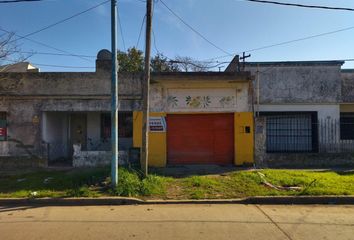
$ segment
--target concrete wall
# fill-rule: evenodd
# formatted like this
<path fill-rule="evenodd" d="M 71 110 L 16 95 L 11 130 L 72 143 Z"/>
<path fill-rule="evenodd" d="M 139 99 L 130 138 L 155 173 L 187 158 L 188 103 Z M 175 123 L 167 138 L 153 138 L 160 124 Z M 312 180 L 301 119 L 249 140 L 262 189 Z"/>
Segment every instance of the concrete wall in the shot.
<path fill-rule="evenodd" d="M 247 65 L 246 70 L 250 71 L 255 76 L 254 85 L 255 101 L 257 100 L 258 92 L 257 86 L 259 80 L 259 96 L 260 104 L 309 104 L 309 103 L 313 104 L 317 103 L 321 104 L 338 103 L 341 99 L 341 76 L 340 72 L 341 64 L 340 62 L 307 63 L 299 63 L 294 62 L 290 63 L 260 64 L 258 68 L 256 64 Z"/>
<path fill-rule="evenodd" d="M 87 149 L 88 151 L 93 150 L 92 148 L 95 144 L 96 143 L 100 141 L 101 137 L 101 127 L 100 129 L 101 121 L 101 113 L 99 112 L 88 112 L 87 115 Z"/>
<path fill-rule="evenodd" d="M 342 83 L 342 93 L 341 91 L 342 97 L 342 102 L 345 103 L 353 103 L 354 101 L 354 70 L 350 69 L 352 70 L 343 70 L 341 71 Z"/>
<path fill-rule="evenodd" d="M 161 82 L 152 84 L 150 95 L 150 112 L 167 112 L 172 113 L 185 112 L 247 112 L 252 110 L 249 91 L 249 82 L 238 82 L 218 81 L 210 82 L 196 81 L 192 82 L 180 81 L 171 81 L 167 82 Z M 190 97 L 190 101 L 186 100 Z"/>
<path fill-rule="evenodd" d="M 72 73 L 0 73 L 0 111 L 7 112 L 8 128 L 8 141 L 0 142 L 0 156 L 29 156 L 33 158 L 48 159 L 48 147 L 42 146 L 47 142 L 55 142 L 65 148 L 68 139 L 66 134 L 69 127 L 62 114 L 68 114 L 78 112 L 88 112 L 88 132 L 87 137 L 95 141 L 100 138 L 100 121 L 99 112 L 110 111 L 111 107 L 110 95 L 111 91 L 110 86 L 111 82 L 110 61 L 104 60 L 96 60 L 96 72 Z M 215 82 L 206 89 L 211 91 L 220 84 L 234 87 L 237 104 L 235 108 L 226 109 L 229 111 L 241 111 L 250 109 L 250 98 L 248 94 L 248 86 L 249 74 L 223 73 L 163 73 L 152 75 L 151 106 L 151 111 L 166 110 L 167 104 L 167 89 L 163 82 L 179 82 L 184 81 L 187 89 L 191 83 L 197 89 L 201 82 Z M 142 111 L 142 85 L 143 73 L 128 73 L 119 75 L 119 111 Z M 132 139 L 123 139 L 118 143 L 125 149 L 132 145 Z M 65 157 L 65 149 L 57 157 Z"/>

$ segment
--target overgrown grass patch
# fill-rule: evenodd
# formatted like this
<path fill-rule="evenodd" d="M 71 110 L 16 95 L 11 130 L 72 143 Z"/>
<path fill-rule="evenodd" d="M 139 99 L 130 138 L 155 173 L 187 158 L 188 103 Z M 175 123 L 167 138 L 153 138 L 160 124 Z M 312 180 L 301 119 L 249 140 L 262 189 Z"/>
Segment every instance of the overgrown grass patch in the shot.
<path fill-rule="evenodd" d="M 14 174 L 0 176 L 0 197 L 16 197 L 29 198 L 52 197 L 85 197 L 118 196 L 137 197 L 147 199 L 200 199 L 233 198 L 256 196 L 299 195 L 354 195 L 354 171 L 337 171 L 272 170 L 234 171 L 226 175 L 198 176 L 192 176 L 181 178 L 174 178 L 151 174 L 147 178 L 143 178 L 139 172 L 129 169 L 119 168 L 119 186 L 113 190 L 110 186 L 110 168 L 98 168 L 96 169 L 78 169 L 66 171 L 41 171 L 29 173 Z M 277 189 L 264 184 L 264 179 L 272 185 L 283 189 Z M 287 187 L 297 187 L 296 191 Z M 259 173 L 263 174 L 263 180 Z"/>

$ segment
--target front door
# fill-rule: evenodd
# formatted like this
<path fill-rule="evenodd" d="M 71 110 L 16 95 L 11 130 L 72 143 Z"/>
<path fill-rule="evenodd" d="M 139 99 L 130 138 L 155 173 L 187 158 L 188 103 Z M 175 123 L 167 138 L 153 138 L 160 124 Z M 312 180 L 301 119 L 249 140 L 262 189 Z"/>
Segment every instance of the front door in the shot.
<path fill-rule="evenodd" d="M 81 148 L 82 150 L 86 150 L 87 138 L 87 115 L 83 113 L 79 113 L 77 114 L 71 114 L 70 119 L 70 143 L 71 149 L 73 149 L 73 145 L 76 144 L 81 144 Z"/>

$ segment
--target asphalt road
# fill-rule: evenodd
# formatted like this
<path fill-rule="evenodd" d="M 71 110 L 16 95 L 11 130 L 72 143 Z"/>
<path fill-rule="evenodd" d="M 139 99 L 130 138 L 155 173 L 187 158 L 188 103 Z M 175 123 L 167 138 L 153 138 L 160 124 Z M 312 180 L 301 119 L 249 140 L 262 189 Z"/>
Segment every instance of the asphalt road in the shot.
<path fill-rule="evenodd" d="M 292 205 L 239 205 L 235 204 L 205 205 L 159 205 L 68 207 L 0 207 L 0 240 L 7 240 L 14 239 L 18 240 L 61 239 L 89 240 L 94 239 L 102 240 L 115 239 L 191 239 L 196 240 L 200 239 L 207 240 L 236 239 L 249 240 L 305 239 L 314 240 L 319 239 L 354 240 L 354 206 L 331 206 L 308 205 L 304 206 Z"/>

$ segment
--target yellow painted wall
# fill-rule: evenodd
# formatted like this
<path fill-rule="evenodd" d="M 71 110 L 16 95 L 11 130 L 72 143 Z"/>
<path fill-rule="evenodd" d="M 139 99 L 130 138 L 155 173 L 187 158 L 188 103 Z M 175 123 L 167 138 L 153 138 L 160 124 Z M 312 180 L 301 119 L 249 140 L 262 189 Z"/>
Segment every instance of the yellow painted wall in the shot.
<path fill-rule="evenodd" d="M 243 112 L 241 113 L 235 113 L 234 116 L 235 156 L 234 165 L 251 164 L 254 162 L 254 131 L 253 114 L 250 112 Z M 162 167 L 166 166 L 167 160 L 167 136 L 166 132 L 149 132 L 149 166 L 158 167 Z M 133 147 L 142 147 L 142 112 L 133 112 Z M 166 116 L 166 113 L 149 113 L 153 117 Z M 246 126 L 250 127 L 250 133 L 246 133 Z"/>
<path fill-rule="evenodd" d="M 234 115 L 235 147 L 235 165 L 250 164 L 254 163 L 254 129 L 253 114 L 250 112 L 243 112 L 239 113 L 235 113 Z M 250 127 L 250 133 L 246 133 L 246 127 Z"/>
<path fill-rule="evenodd" d="M 340 107 L 340 112 L 354 112 L 354 104 L 341 104 Z"/>
<path fill-rule="evenodd" d="M 133 111 L 133 147 L 140 148 L 142 145 L 142 112 Z"/>
<path fill-rule="evenodd" d="M 167 158 L 167 149 L 166 136 L 166 132 L 149 132 L 149 154 L 148 156 L 149 166 L 156 167 L 162 167 L 166 166 Z M 133 112 L 133 147 L 142 147 L 142 112 Z M 165 117 L 167 113 L 152 113 L 151 111 L 150 116 L 153 117 L 161 117 L 161 116 Z"/>

